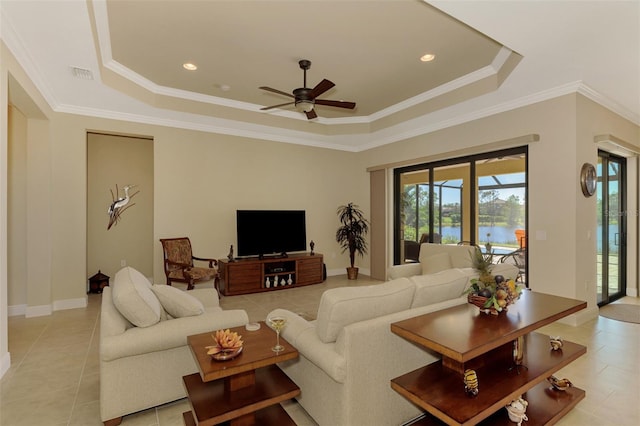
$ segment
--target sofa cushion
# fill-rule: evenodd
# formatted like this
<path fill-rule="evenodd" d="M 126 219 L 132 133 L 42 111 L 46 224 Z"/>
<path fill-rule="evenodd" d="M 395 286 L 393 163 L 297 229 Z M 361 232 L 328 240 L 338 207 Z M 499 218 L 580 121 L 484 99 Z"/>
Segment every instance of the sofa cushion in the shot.
<path fill-rule="evenodd" d="M 125 267 L 116 273 L 112 291 L 114 304 L 120 313 L 130 322 L 138 327 L 147 327 L 159 322 L 162 308 L 158 299 L 151 289 L 151 284 L 145 276 L 133 268 L 129 267 Z"/>
<path fill-rule="evenodd" d="M 326 343 L 334 342 L 343 327 L 352 323 L 361 321 L 407 309 L 410 307 L 413 298 L 415 285 L 406 278 L 400 278 L 377 285 L 354 287 L 344 287 L 327 290 L 323 294 L 319 305 L 316 323 L 316 330 L 321 341 Z"/>
<path fill-rule="evenodd" d="M 174 318 L 199 315 L 205 311 L 203 303 L 199 300 L 186 292 L 177 288 L 166 285 L 153 285 L 151 288 L 153 292 L 166 312 Z"/>
<path fill-rule="evenodd" d="M 451 262 L 453 268 L 458 268 L 473 267 L 473 259 L 476 249 L 476 247 L 472 245 L 453 245 L 445 244 L 423 243 L 420 250 L 419 260 L 422 264 L 426 258 L 438 253 L 449 253 Z"/>
<path fill-rule="evenodd" d="M 452 268 L 451 258 L 449 253 L 443 252 L 441 253 L 437 253 L 427 257 L 421 262 L 423 275 L 427 274 L 431 274 L 450 269 Z"/>
<path fill-rule="evenodd" d="M 460 297 L 465 289 L 470 277 L 463 271 L 459 269 L 450 269 L 433 274 L 410 277 L 410 281 L 414 283 L 416 287 L 414 296 L 411 308 L 425 306 Z"/>

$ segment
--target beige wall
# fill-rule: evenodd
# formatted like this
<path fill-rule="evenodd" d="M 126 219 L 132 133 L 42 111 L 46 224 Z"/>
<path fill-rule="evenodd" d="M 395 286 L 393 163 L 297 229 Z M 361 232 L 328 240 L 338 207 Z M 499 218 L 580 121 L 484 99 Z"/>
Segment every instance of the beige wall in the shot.
<path fill-rule="evenodd" d="M 153 140 L 146 138 L 95 133 L 88 133 L 87 141 L 87 278 L 100 271 L 112 279 L 123 264 L 134 267 L 146 276 L 153 276 L 153 235 L 154 169 Z M 114 198 L 124 197 L 124 186 L 136 184 L 129 191 L 131 197 L 128 208 L 123 212 L 120 220 L 109 229 L 107 210 Z"/>
<path fill-rule="evenodd" d="M 236 244 L 235 209 L 302 209 L 307 211 L 307 240 L 316 242 L 315 251 L 324 255 L 327 268 L 338 270 L 343 274 L 349 258 L 341 254 L 334 238 L 338 223 L 335 212 L 338 205 L 353 201 L 368 211 L 368 177 L 356 154 L 318 148 L 179 130 L 159 128 L 155 130 L 156 206 L 155 242 L 160 238 L 186 235 L 191 238 L 195 253 L 201 256 L 225 257 L 231 244 Z M 163 280 L 160 243 L 155 243 L 155 278 Z M 368 268 L 368 259 L 359 260 L 359 267 Z"/>

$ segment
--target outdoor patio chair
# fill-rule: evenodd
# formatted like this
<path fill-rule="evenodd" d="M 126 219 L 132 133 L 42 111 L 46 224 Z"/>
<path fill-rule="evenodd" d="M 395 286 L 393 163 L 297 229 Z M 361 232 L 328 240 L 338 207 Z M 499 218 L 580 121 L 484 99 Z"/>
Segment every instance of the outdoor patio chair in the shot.
<path fill-rule="evenodd" d="M 519 271 L 517 279 L 523 283 L 526 272 L 526 248 L 520 248 L 500 257 L 497 263 L 509 263 L 514 265 L 518 267 Z"/>

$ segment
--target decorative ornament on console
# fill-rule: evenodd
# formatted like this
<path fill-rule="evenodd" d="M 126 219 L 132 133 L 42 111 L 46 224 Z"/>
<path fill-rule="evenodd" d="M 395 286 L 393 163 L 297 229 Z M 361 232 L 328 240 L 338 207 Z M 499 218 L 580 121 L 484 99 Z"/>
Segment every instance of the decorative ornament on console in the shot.
<path fill-rule="evenodd" d="M 563 345 L 563 339 L 559 336 L 551 336 L 550 338 L 550 342 L 551 348 L 554 352 L 560 350 L 560 352 Z"/>
<path fill-rule="evenodd" d="M 475 370 L 469 369 L 465 370 L 463 379 L 465 391 L 468 395 L 474 397 L 478 395 L 479 391 L 477 374 L 476 374 Z"/>
<path fill-rule="evenodd" d="M 567 378 L 559 379 L 556 377 L 552 375 L 547 378 L 547 381 L 552 385 L 553 389 L 560 391 L 565 391 L 569 388 L 573 386 L 572 382 L 568 379 Z"/>
<path fill-rule="evenodd" d="M 520 426 L 523 421 L 528 421 L 528 418 L 526 414 L 526 409 L 529 403 L 520 396 L 518 399 L 514 400 L 508 405 L 505 407 L 508 413 L 509 418 L 512 422 L 516 423 Z"/>

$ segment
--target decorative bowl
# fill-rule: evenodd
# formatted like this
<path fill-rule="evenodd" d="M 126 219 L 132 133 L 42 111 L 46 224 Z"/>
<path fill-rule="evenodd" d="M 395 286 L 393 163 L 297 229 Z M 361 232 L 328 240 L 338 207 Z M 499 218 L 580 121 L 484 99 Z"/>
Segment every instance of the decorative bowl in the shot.
<path fill-rule="evenodd" d="M 212 354 L 210 354 L 211 358 L 216 361 L 225 361 L 233 359 L 239 355 L 242 352 L 243 348 L 242 346 L 238 348 L 224 349 L 220 349 L 220 351 Z"/>
<path fill-rule="evenodd" d="M 474 278 L 471 282 L 471 286 L 466 290 L 468 303 L 475 305 L 483 312 L 497 315 L 501 312 L 507 311 L 509 305 L 514 303 L 521 296 L 522 288 L 516 284 L 514 280 L 505 281 L 502 276 L 498 276 L 487 279 L 487 283 Z"/>

